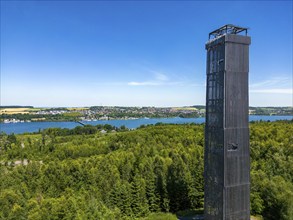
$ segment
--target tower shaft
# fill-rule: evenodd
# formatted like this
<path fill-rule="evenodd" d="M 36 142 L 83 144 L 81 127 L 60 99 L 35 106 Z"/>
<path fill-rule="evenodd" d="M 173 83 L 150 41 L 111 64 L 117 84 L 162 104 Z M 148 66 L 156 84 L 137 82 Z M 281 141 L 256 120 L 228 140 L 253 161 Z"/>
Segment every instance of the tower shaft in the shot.
<path fill-rule="evenodd" d="M 205 154 L 205 220 L 250 220 L 250 167 L 249 144 L 248 109 L 248 83 L 249 61 L 249 54 L 250 36 L 237 35 L 238 33 L 248 29 L 227 25 L 211 33 L 215 38 L 206 43 L 207 55 L 207 79 L 206 102 Z"/>

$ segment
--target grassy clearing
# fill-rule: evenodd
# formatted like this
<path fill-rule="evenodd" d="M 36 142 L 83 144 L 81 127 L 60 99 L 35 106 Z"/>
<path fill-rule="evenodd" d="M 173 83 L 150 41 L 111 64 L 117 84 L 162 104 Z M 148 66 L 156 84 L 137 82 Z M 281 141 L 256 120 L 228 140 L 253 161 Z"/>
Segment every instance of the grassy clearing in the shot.
<path fill-rule="evenodd" d="M 31 108 L 30 107 L 29 112 L 35 112 L 44 110 L 47 108 Z"/>
<path fill-rule="evenodd" d="M 260 216 L 252 216 L 251 215 L 250 220 L 262 220 L 264 219 Z"/>
<path fill-rule="evenodd" d="M 194 107 L 176 107 L 172 109 L 177 110 L 182 110 L 195 111 L 198 109 Z"/>
<path fill-rule="evenodd" d="M 70 112 L 62 114 L 63 116 L 68 117 L 79 117 L 84 116 L 79 112 Z"/>
<path fill-rule="evenodd" d="M 72 107 L 70 108 L 66 108 L 70 111 L 78 111 L 87 110 L 90 108 L 84 107 Z"/>
<path fill-rule="evenodd" d="M 145 218 L 140 219 L 142 220 L 178 220 L 178 218 L 176 217 L 177 216 L 170 213 L 153 213 L 151 214 L 147 217 Z"/>

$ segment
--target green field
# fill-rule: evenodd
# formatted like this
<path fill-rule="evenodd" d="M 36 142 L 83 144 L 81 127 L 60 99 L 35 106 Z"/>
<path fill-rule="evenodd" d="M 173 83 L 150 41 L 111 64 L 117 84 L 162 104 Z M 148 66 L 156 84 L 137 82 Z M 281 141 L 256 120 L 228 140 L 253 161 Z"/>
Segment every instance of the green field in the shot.
<path fill-rule="evenodd" d="M 29 114 L 32 109 L 30 108 L 1 108 L 0 110 L 0 114 Z"/>

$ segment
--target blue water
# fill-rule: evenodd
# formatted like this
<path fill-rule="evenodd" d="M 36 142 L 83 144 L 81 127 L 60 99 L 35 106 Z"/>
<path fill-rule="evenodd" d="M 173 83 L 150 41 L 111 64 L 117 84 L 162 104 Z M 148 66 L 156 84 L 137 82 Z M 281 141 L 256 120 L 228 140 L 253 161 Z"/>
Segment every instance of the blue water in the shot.
<path fill-rule="evenodd" d="M 205 118 L 181 118 L 177 117 L 175 118 L 163 118 L 147 119 L 141 118 L 143 119 L 129 120 L 111 120 L 89 121 L 83 121 L 84 124 L 96 125 L 99 124 L 109 124 L 113 126 L 119 127 L 124 125 L 128 128 L 133 129 L 143 125 L 162 123 L 181 124 L 194 123 L 199 124 L 205 122 Z M 0 123 L 0 132 L 4 132 L 8 134 L 14 133 L 19 134 L 27 132 L 36 132 L 48 128 L 68 128 L 70 129 L 81 125 L 75 122 L 26 122 L 22 123 Z M 293 116 L 257 116 L 253 115 L 248 117 L 250 121 L 267 121 L 288 120 L 293 120 Z"/>

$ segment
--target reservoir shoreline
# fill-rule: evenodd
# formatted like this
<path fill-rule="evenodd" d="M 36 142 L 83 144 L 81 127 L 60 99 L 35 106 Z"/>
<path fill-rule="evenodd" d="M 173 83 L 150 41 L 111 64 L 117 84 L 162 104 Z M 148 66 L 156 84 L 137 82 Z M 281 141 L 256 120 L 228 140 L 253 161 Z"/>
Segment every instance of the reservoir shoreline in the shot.
<path fill-rule="evenodd" d="M 143 125 L 149 125 L 158 123 L 173 124 L 188 124 L 192 123 L 199 124 L 206 122 L 204 117 L 196 118 L 183 118 L 175 117 L 173 118 L 145 118 L 122 120 L 108 120 L 86 121 L 81 121 L 83 124 L 88 125 L 109 124 L 113 126 L 119 127 L 123 125 L 130 129 L 135 129 Z M 32 122 L 10 123 L 0 123 L 0 133 L 4 132 L 7 134 L 19 134 L 26 133 L 37 132 L 44 129 L 51 128 L 66 128 L 71 129 L 81 125 L 77 122 L 68 121 L 66 122 Z M 257 115 L 249 115 L 249 122 L 256 121 L 269 121 L 288 120 L 293 120 L 293 116 L 279 116 Z"/>

